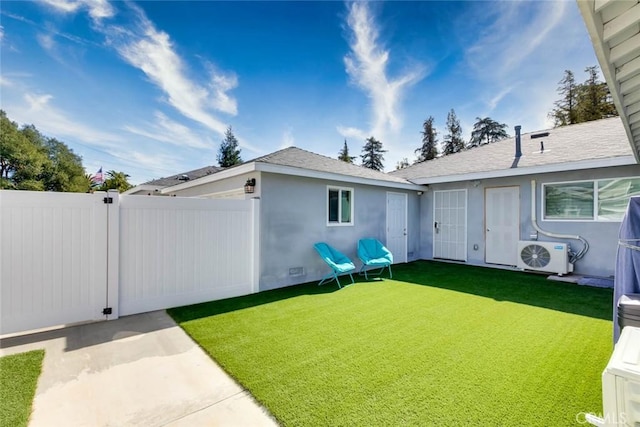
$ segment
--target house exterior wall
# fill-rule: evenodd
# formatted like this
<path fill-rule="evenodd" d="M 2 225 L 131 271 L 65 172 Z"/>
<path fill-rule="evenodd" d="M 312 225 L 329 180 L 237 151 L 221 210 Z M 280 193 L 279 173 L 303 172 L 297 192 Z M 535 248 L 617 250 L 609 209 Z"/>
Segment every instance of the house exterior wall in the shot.
<path fill-rule="evenodd" d="M 433 203 L 434 191 L 467 189 L 467 264 L 493 266 L 485 262 L 485 237 L 484 200 L 486 188 L 513 186 L 518 186 L 520 190 L 520 240 L 531 240 L 530 236 L 536 233 L 531 221 L 531 180 L 536 180 L 536 214 L 538 226 L 545 231 L 564 234 L 579 235 L 588 241 L 590 248 L 586 255 L 574 265 L 574 273 L 606 277 L 614 275 L 618 236 L 620 222 L 580 221 L 545 221 L 542 216 L 542 184 L 570 181 L 640 176 L 640 166 L 622 166 L 605 168 L 500 178 L 477 181 L 466 181 L 429 185 L 429 190 L 420 198 L 420 259 L 433 259 Z M 576 253 L 582 246 L 582 242 L 575 240 L 554 238 L 539 234 L 538 241 L 556 241 L 569 243 Z M 474 244 L 478 249 L 474 251 Z"/>
<path fill-rule="evenodd" d="M 180 190 L 170 192 L 169 195 L 174 195 L 180 197 L 190 197 L 211 198 L 224 197 L 230 193 L 239 193 L 235 198 L 239 198 L 243 199 L 260 197 L 261 181 L 260 177 L 261 173 L 256 171 L 200 185 L 195 186 Z M 245 182 L 250 178 L 256 178 L 256 185 L 253 194 L 243 195 Z"/>
<path fill-rule="evenodd" d="M 388 191 L 407 194 L 408 261 L 419 259 L 420 252 L 419 225 L 419 197 L 416 191 L 399 190 L 389 188 L 275 174 L 262 172 L 261 177 L 261 243 L 260 291 L 318 280 L 330 271 L 328 266 L 323 262 L 313 248 L 314 243 L 323 241 L 341 251 L 353 261 L 358 269 L 361 265 L 357 255 L 357 242 L 360 238 L 371 237 L 386 242 L 386 199 Z M 327 189 L 328 185 L 353 188 L 354 225 L 327 226 Z"/>

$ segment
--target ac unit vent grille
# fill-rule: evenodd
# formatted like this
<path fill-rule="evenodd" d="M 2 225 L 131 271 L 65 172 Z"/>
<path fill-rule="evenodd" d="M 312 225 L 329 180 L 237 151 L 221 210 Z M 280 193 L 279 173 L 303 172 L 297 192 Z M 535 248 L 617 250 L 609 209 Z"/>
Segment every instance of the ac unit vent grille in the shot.
<path fill-rule="evenodd" d="M 569 261 L 569 252 L 567 244 L 558 242 L 534 241 L 519 241 L 517 249 L 518 252 L 517 267 L 524 270 L 528 270 L 548 272 L 559 274 L 566 274 L 573 271 L 573 265 Z"/>
<path fill-rule="evenodd" d="M 536 244 L 532 244 L 524 247 L 521 251 L 520 255 L 523 262 L 528 266 L 534 268 L 542 268 L 546 267 L 549 263 L 551 259 L 550 253 L 547 249 L 542 246 Z"/>

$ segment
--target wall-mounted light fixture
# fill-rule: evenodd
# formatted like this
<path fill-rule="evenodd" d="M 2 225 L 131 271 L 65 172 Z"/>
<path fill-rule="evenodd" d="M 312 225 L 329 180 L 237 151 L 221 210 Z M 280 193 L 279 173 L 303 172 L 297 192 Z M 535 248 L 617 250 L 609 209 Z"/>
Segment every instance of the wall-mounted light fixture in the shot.
<path fill-rule="evenodd" d="M 423 194 L 423 191 L 417 191 L 417 195 L 420 196 Z"/>
<path fill-rule="evenodd" d="M 473 180 L 475 181 L 471 181 L 471 183 L 473 186 L 474 187 L 478 187 L 481 183 L 481 181 L 479 180 Z"/>
<path fill-rule="evenodd" d="M 248 178 L 244 186 L 244 193 L 246 194 L 250 194 L 254 193 L 255 190 L 256 180 L 255 178 L 250 178 L 249 180 Z"/>

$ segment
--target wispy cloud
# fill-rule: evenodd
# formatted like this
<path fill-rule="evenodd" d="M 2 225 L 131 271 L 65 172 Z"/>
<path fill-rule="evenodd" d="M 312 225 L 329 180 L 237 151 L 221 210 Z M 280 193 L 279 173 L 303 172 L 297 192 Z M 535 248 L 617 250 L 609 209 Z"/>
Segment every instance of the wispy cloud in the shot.
<path fill-rule="evenodd" d="M 407 89 L 422 79 L 426 73 L 423 66 L 415 66 L 394 78 L 387 76 L 387 70 L 390 54 L 379 41 L 379 33 L 376 23 L 366 2 L 356 2 L 348 5 L 348 11 L 347 24 L 351 32 L 350 51 L 344 58 L 346 70 L 353 83 L 364 91 L 371 101 L 372 115 L 370 133 L 379 138 L 384 138 L 388 131 L 399 131 L 402 125 L 401 108 L 400 102 Z"/>
<path fill-rule="evenodd" d="M 512 126 L 518 124 L 529 130 L 542 129 L 547 126 L 547 114 L 557 96 L 555 83 L 561 79 L 563 70 L 567 68 L 578 71 L 588 65 L 581 62 L 589 55 L 582 49 L 587 34 L 576 4 L 565 1 L 508 1 L 492 3 L 491 9 L 480 3 L 469 8 L 469 14 L 461 17 L 458 25 L 467 29 L 472 25 L 474 31 L 468 31 L 469 38 L 462 44 L 468 46 L 464 52 L 464 61 L 460 66 L 462 78 L 467 78 L 478 83 L 475 90 L 469 90 L 469 99 L 474 101 L 469 109 L 474 111 L 474 117 L 479 115 L 500 114 L 494 119 Z"/>
<path fill-rule="evenodd" d="M 562 23 L 569 4 L 564 1 L 527 3 L 514 1 L 512 2 L 498 2 L 495 6 L 494 13 L 486 17 L 488 23 L 475 42 L 466 50 L 465 54 L 469 65 L 486 73 L 491 73 L 503 76 L 524 65 L 531 55 L 549 39 L 552 31 Z M 545 60 L 537 56 L 536 61 Z"/>
<path fill-rule="evenodd" d="M 370 136 L 367 132 L 357 128 L 353 127 L 338 126 L 337 129 L 338 133 L 346 138 L 353 138 L 358 140 L 363 141 Z"/>
<path fill-rule="evenodd" d="M 161 112 L 155 111 L 155 123 L 145 123 L 145 128 L 131 125 L 127 125 L 123 128 L 131 133 L 158 141 L 167 143 L 178 146 L 186 146 L 194 148 L 212 148 L 213 144 L 210 139 L 198 135 L 189 128 L 169 118 Z"/>
<path fill-rule="evenodd" d="M 86 9 L 93 20 L 96 21 L 114 16 L 115 12 L 108 0 L 43 0 L 43 3 L 49 6 L 58 12 L 67 13 L 74 13 L 84 9 Z"/>
<path fill-rule="evenodd" d="M 127 29 L 111 26 L 101 27 L 111 44 L 125 61 L 144 72 L 151 82 L 161 89 L 166 96 L 166 102 L 186 117 L 200 123 L 222 135 L 228 126 L 213 114 L 212 110 L 233 115 L 237 113 L 236 101 L 226 93 L 237 86 L 237 77 L 232 73 L 227 74 L 216 72 L 210 66 L 210 78 L 208 86 L 204 86 L 189 78 L 185 64 L 176 51 L 169 35 L 157 29 L 140 8 L 131 4 L 138 21 Z"/>
<path fill-rule="evenodd" d="M 280 145 L 280 149 L 282 149 L 296 145 L 295 144 L 295 139 L 293 135 L 293 131 L 292 128 L 287 128 L 284 132 L 282 137 L 282 141 Z"/>
<path fill-rule="evenodd" d="M 98 130 L 83 124 L 69 116 L 64 112 L 52 105 L 53 96 L 49 94 L 42 94 L 26 93 L 23 98 L 24 104 L 11 109 L 11 113 L 12 119 L 25 124 L 32 123 L 34 117 L 37 117 L 37 128 L 46 134 L 53 135 L 59 138 L 67 137 L 71 137 L 97 147 L 112 148 L 122 141 L 122 138 L 114 134 Z"/>
<path fill-rule="evenodd" d="M 236 115 L 238 111 L 237 100 L 228 93 L 238 86 L 238 79 L 234 72 L 222 72 L 209 62 L 203 63 L 208 75 L 201 82 L 189 75 L 188 67 L 177 51 L 169 35 L 156 27 L 141 8 L 132 3 L 126 2 L 121 4 L 131 9 L 133 18 L 123 26 L 113 24 L 105 19 L 115 16 L 116 10 L 107 0 L 45 0 L 46 4 L 61 13 L 75 13 L 86 10 L 94 20 L 94 29 L 106 37 L 107 44 L 113 48 L 124 61 L 143 72 L 151 83 L 158 87 L 165 96 L 163 100 L 184 116 L 203 125 L 223 136 L 228 125 L 215 113 Z"/>

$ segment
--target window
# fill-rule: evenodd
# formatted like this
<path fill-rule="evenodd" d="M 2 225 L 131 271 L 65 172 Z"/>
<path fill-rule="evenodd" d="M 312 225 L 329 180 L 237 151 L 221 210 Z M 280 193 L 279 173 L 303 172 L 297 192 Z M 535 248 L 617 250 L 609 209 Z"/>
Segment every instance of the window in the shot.
<path fill-rule="evenodd" d="M 353 225 L 353 188 L 331 187 L 327 187 L 328 192 L 327 207 L 327 225 Z"/>
<path fill-rule="evenodd" d="M 640 195 L 640 178 L 624 178 L 588 181 L 557 183 L 543 185 L 544 220 L 605 221 L 620 221 L 624 214 L 630 197 Z"/>

